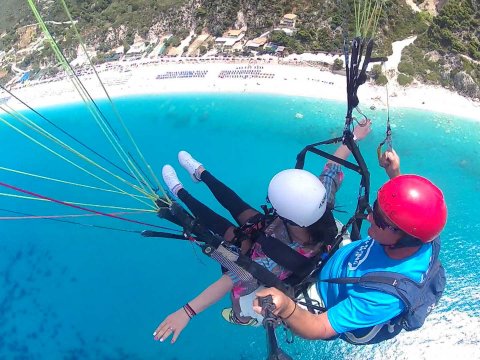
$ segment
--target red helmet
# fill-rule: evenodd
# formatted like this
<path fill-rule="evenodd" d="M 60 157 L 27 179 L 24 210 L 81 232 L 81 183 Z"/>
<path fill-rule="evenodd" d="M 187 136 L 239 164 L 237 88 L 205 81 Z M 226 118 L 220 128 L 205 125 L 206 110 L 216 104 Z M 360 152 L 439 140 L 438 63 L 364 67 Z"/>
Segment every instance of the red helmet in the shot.
<path fill-rule="evenodd" d="M 419 239 L 425 243 L 429 242 L 438 236 L 446 224 L 447 210 L 443 194 L 439 188 L 427 179 L 417 175 L 400 175 L 390 180 L 381 187 L 378 192 L 378 205 L 387 218 L 400 229 L 409 235 Z"/>

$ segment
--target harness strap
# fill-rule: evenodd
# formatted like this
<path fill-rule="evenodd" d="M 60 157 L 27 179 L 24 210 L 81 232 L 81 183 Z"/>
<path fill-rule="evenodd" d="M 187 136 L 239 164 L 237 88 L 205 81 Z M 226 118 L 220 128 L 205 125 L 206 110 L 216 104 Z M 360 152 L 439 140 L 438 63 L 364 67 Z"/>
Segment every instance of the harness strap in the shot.
<path fill-rule="evenodd" d="M 261 283 L 268 287 L 274 287 L 283 292 L 292 298 L 293 291 L 290 287 L 277 278 L 274 274 L 259 264 L 253 261 L 247 256 L 243 255 L 239 255 L 238 259 L 234 262 L 237 264 L 248 272 L 256 279 Z"/>
<path fill-rule="evenodd" d="M 177 203 L 173 202 L 167 209 L 162 212 L 158 212 L 158 216 L 162 217 L 169 213 L 171 218 L 174 218 L 175 222 L 182 227 L 186 236 L 190 236 L 190 234 L 194 234 L 198 240 L 205 243 L 204 253 L 209 256 L 219 253 L 215 249 L 227 250 L 224 239 L 214 234 L 197 221 Z M 245 255 L 232 253 L 227 260 L 232 262 L 248 272 L 256 279 L 263 284 L 269 287 L 275 287 L 289 296 L 293 296 L 293 289 L 289 286 L 281 281 L 271 272 Z"/>
<path fill-rule="evenodd" d="M 268 209 L 266 206 L 262 206 L 263 211 L 264 209 L 264 214 L 259 213 L 255 215 L 248 219 L 246 223 L 234 229 L 234 234 L 235 236 L 231 243 L 236 246 L 240 247 L 243 241 L 248 240 L 254 241 L 258 233 L 263 229 L 270 225 L 275 217 L 272 213 L 272 209 Z"/>
<path fill-rule="evenodd" d="M 359 198 L 357 202 L 357 207 L 355 211 L 354 215 L 356 219 L 352 226 L 351 237 L 352 240 L 358 240 L 360 237 L 360 231 L 363 219 L 363 218 L 358 215 L 365 214 L 365 212 L 369 206 L 370 180 L 370 175 L 368 168 L 362 155 L 360 152 L 359 148 L 353 139 L 353 134 L 350 130 L 344 131 L 344 144 L 348 147 L 356 161 L 360 169 L 361 176 Z"/>
<path fill-rule="evenodd" d="M 391 247 L 392 248 L 400 248 L 413 247 L 417 247 L 423 245 L 423 243 L 419 239 L 409 235 L 402 237 L 396 244 Z"/>
<path fill-rule="evenodd" d="M 284 267 L 296 275 L 302 278 L 306 276 L 312 269 L 316 263 L 313 258 L 308 258 L 302 255 L 280 240 L 271 236 L 267 236 L 263 233 L 259 233 L 255 240 L 257 243 L 261 245 L 263 251 L 267 256 L 278 264 Z"/>
<path fill-rule="evenodd" d="M 355 336 L 353 332 L 346 332 L 342 334 L 345 338 L 345 340 L 353 344 L 359 345 L 364 344 L 368 344 L 371 340 L 375 338 L 385 325 L 390 327 L 392 326 L 389 320 L 389 322 L 373 326 L 369 332 L 365 335 L 359 337 Z M 393 329 L 392 331 L 389 332 L 393 332 Z"/>
<path fill-rule="evenodd" d="M 319 279 L 319 281 L 330 283 L 345 284 L 360 284 L 360 285 L 368 283 L 379 283 L 396 287 L 398 283 L 399 279 L 404 279 L 413 283 L 417 284 L 416 282 L 405 276 L 401 274 L 393 272 L 383 271 L 379 271 L 365 274 L 360 277 L 343 277 L 328 279 Z M 432 254 L 429 265 L 427 271 L 432 271 L 436 270 L 439 266 L 438 258 L 440 249 L 440 241 L 437 237 L 432 243 Z"/>
<path fill-rule="evenodd" d="M 337 157 L 329 153 L 322 150 L 315 148 L 319 145 L 329 144 L 326 142 L 321 143 L 309 145 L 304 148 L 297 156 L 297 161 L 295 167 L 297 169 L 303 169 L 306 155 L 309 151 L 313 153 L 340 164 L 351 170 L 352 170 L 360 174 L 362 173 L 360 166 L 343 159 Z M 343 137 L 332 139 L 336 141 L 328 143 L 337 143 L 342 141 Z"/>
<path fill-rule="evenodd" d="M 174 234 L 165 232 L 161 232 L 148 230 L 143 230 L 140 234 L 144 237 L 154 237 L 169 238 L 181 240 L 191 240 L 180 234 Z"/>
<path fill-rule="evenodd" d="M 365 83 L 366 79 L 366 72 L 368 64 L 371 62 L 371 57 L 373 49 L 373 45 L 374 45 L 373 39 L 369 39 L 366 44 L 366 48 L 364 60 L 362 64 L 362 67 L 357 77 L 357 81 L 355 85 L 355 94 L 357 91 L 359 86 Z M 361 58 L 361 52 L 358 57 Z"/>
<path fill-rule="evenodd" d="M 369 64 L 376 62 L 384 62 L 389 59 L 385 57 L 372 57 L 374 43 L 373 39 L 365 40 L 359 37 L 352 39 L 351 54 L 349 58 L 348 53 L 348 47 L 344 46 L 344 53 L 346 60 L 347 90 L 348 109 L 347 118 L 351 118 L 352 110 L 357 107 L 359 103 L 357 92 L 359 87 L 366 82 L 367 78 L 366 72 Z M 362 63 L 362 55 L 365 51 L 365 55 Z"/>
<path fill-rule="evenodd" d="M 360 277 L 344 277 L 328 279 L 320 279 L 318 280 L 326 283 L 347 284 L 356 284 L 363 287 L 380 291 L 385 292 L 384 284 L 392 288 L 388 293 L 401 299 L 407 308 L 409 309 L 411 306 L 410 302 L 403 292 L 398 287 L 401 282 L 407 282 L 419 288 L 422 286 L 422 285 L 402 274 L 388 271 L 378 271 L 365 274 Z M 438 236 L 432 243 L 432 256 L 431 256 L 427 272 L 435 273 L 440 267 L 440 263 L 438 260 L 440 249 L 440 239 Z"/>
<path fill-rule="evenodd" d="M 355 107 L 358 106 L 359 101 L 356 92 L 355 84 L 358 74 L 358 69 L 359 53 L 361 57 L 362 50 L 361 47 L 361 39 L 358 37 L 352 40 L 349 71 L 347 73 L 347 100 L 348 104 L 347 115 L 347 119 L 351 117 L 352 112 Z M 348 58 L 348 52 L 344 55 Z"/>

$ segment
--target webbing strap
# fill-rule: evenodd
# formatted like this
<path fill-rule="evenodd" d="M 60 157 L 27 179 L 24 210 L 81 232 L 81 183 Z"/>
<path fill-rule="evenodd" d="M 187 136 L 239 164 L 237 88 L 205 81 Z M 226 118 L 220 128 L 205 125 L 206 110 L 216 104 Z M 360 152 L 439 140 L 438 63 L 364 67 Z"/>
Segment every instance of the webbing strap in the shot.
<path fill-rule="evenodd" d="M 278 278 L 271 272 L 259 264 L 253 261 L 247 256 L 243 255 L 239 255 L 238 259 L 234 262 L 237 264 L 248 272 L 256 279 L 261 283 L 268 287 L 274 287 L 291 297 L 293 293 L 292 289 Z"/>
<path fill-rule="evenodd" d="M 314 258 L 308 258 L 302 255 L 280 240 L 270 236 L 268 238 L 263 232 L 254 240 L 261 245 L 263 251 L 267 256 L 278 264 L 284 267 L 296 275 L 302 278 L 308 275 L 313 268 L 315 264 Z"/>
<path fill-rule="evenodd" d="M 362 39 L 361 37 L 357 37 L 352 40 L 351 53 L 349 58 L 348 53 L 348 47 L 344 45 L 344 53 L 346 61 L 347 89 L 347 99 L 348 103 L 347 120 L 351 119 L 353 109 L 358 106 L 359 102 L 357 92 L 359 87 L 366 82 L 367 78 L 366 72 L 369 64 L 376 62 L 384 62 L 388 60 L 386 57 L 372 57 L 374 43 L 373 39 Z M 365 54 L 362 63 L 362 56 L 364 52 Z"/>
<path fill-rule="evenodd" d="M 339 138 L 332 139 L 333 141 L 323 142 L 306 146 L 297 156 L 297 159 L 295 167 L 297 169 L 303 169 L 305 161 L 306 155 L 309 151 L 313 153 L 340 164 L 362 175 L 361 167 L 357 165 L 348 161 L 337 157 L 333 155 L 322 150 L 316 148 L 316 146 L 333 143 L 341 142 L 343 138 L 339 136 Z"/>
<path fill-rule="evenodd" d="M 360 277 L 344 277 L 328 279 L 319 279 L 319 281 L 330 283 L 341 284 L 356 284 L 368 282 L 380 283 L 382 284 L 394 286 L 397 284 L 397 280 L 393 277 L 389 277 L 388 275 L 373 275 L 367 274 Z"/>
<path fill-rule="evenodd" d="M 377 271 L 362 275 L 361 277 L 343 277 L 328 279 L 318 279 L 322 282 L 341 284 L 356 284 L 363 287 L 389 293 L 400 298 L 408 308 L 411 306 L 409 299 L 400 291 L 399 292 L 397 286 L 402 282 L 407 282 L 419 288 L 424 285 L 422 283 L 418 283 L 404 275 L 399 273 L 387 271 Z M 440 266 L 440 262 L 438 260 L 440 248 L 440 239 L 438 236 L 432 243 L 432 256 L 431 256 L 427 272 L 435 273 Z M 389 291 L 383 286 L 386 285 L 393 288 Z"/>
<path fill-rule="evenodd" d="M 168 208 L 164 207 L 159 211 L 158 215 L 171 221 L 179 225 L 183 228 L 186 235 L 194 234 L 198 240 L 212 247 L 212 251 L 203 251 L 207 255 L 212 254 L 214 249 L 224 246 L 225 242 L 222 238 L 214 234 L 201 224 L 177 203 L 173 202 Z M 245 255 L 241 254 L 235 254 L 238 258 L 233 262 L 252 275 L 256 279 L 263 284 L 269 287 L 274 287 L 288 295 L 292 296 L 293 292 L 292 288 L 280 280 L 271 272 Z M 168 217 L 165 215 L 169 213 Z"/>
<path fill-rule="evenodd" d="M 140 234 L 144 237 L 153 237 L 170 238 L 180 240 L 191 240 L 180 234 L 175 234 L 164 232 L 155 231 L 147 230 L 143 230 Z"/>

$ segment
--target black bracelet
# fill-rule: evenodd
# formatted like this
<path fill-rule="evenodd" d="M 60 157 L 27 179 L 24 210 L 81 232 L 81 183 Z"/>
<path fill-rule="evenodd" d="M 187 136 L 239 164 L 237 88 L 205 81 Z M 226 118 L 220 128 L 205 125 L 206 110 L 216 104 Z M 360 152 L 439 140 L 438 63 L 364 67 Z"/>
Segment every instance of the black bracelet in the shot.
<path fill-rule="evenodd" d="M 284 319 L 284 321 L 290 318 L 296 310 L 297 306 L 297 304 L 294 300 L 293 303 L 294 301 L 294 308 L 292 312 L 286 317 L 282 318 L 283 321 Z"/>
<path fill-rule="evenodd" d="M 192 316 L 192 317 L 198 314 L 194 311 L 194 309 L 188 304 L 190 303 L 186 303 L 185 306 L 190 312 Z"/>
<path fill-rule="evenodd" d="M 192 319 L 193 316 L 191 315 L 185 306 L 183 306 L 183 309 L 189 318 L 190 319 Z"/>

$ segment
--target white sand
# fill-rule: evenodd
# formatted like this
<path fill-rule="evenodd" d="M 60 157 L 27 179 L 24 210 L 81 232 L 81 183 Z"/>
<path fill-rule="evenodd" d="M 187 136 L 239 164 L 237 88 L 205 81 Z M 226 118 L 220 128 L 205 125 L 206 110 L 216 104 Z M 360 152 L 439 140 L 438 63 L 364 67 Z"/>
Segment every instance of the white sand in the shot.
<path fill-rule="evenodd" d="M 346 80 L 344 76 L 338 75 L 309 66 L 304 62 L 294 65 L 279 64 L 274 61 L 239 62 L 183 60 L 176 59 L 162 62 L 157 60 L 147 63 L 143 61 L 110 63 L 108 70 L 104 64 L 99 69 L 99 74 L 111 97 L 147 94 L 158 94 L 195 92 L 210 93 L 266 93 L 329 99 L 346 101 Z M 415 85 L 405 88 L 397 86 L 388 85 L 390 107 L 411 108 L 454 115 L 480 121 L 480 101 L 473 101 L 443 88 L 421 85 Z M 39 84 L 32 83 L 12 89 L 13 93 L 32 107 L 36 107 L 82 101 L 69 79 Z M 387 88 L 366 84 L 359 88 L 360 107 L 365 108 L 373 106 L 378 109 L 385 108 L 387 97 Z M 240 67 L 247 71 L 260 70 L 262 74 L 273 74 L 273 78 L 219 78 L 220 71 L 235 70 Z M 204 78 L 155 79 L 157 75 L 176 71 L 208 71 Z M 94 98 L 102 98 L 106 96 L 94 75 L 82 75 L 80 79 Z M 11 98 L 7 104 L 18 109 L 19 104 Z M 7 94 L 0 94 L 0 103 L 5 100 Z"/>

